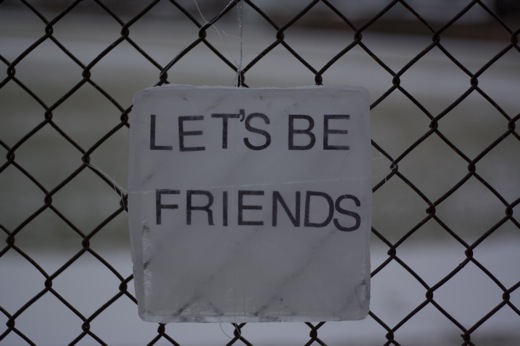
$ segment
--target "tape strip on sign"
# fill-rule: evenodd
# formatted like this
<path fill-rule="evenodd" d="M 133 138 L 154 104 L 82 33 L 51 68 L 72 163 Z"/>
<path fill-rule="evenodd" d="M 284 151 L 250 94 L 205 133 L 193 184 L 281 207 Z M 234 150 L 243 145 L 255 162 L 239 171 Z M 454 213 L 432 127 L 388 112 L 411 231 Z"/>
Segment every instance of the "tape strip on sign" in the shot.
<path fill-rule="evenodd" d="M 370 291 L 369 237 L 371 228 L 371 163 L 369 101 L 367 92 L 363 89 L 342 87 L 264 88 L 256 89 L 221 87 L 164 86 L 142 90 L 136 94 L 130 120 L 129 161 L 129 221 L 139 314 L 144 320 L 158 322 L 224 322 L 345 320 L 365 318 L 368 312 Z"/>

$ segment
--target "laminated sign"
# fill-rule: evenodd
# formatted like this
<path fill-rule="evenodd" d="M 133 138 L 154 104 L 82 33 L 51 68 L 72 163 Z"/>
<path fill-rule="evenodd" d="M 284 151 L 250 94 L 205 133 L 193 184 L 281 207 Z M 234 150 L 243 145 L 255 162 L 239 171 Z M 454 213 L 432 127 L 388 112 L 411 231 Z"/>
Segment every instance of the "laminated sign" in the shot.
<path fill-rule="evenodd" d="M 370 288 L 369 238 L 371 227 L 371 155 L 368 93 L 363 89 L 342 87 L 256 88 L 165 86 L 142 90 L 136 94 L 130 120 L 129 159 L 129 218 L 136 293 L 140 315 L 144 320 L 159 322 L 230 322 L 352 320 L 365 318 L 369 308 Z"/>

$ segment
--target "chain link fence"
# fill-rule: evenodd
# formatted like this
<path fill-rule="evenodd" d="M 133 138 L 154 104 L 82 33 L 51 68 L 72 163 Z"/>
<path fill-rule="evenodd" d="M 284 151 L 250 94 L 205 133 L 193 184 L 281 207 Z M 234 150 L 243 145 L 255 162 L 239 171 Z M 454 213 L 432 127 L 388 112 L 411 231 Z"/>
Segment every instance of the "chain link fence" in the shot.
<path fill-rule="evenodd" d="M 288 1 L 246 0 L 220 1 L 117 1 L 113 0 L 39 1 L 0 1 L 0 237 L 0 344 L 11 345 L 70 344 L 231 345 L 517 345 L 520 341 L 520 273 L 517 267 L 520 245 L 520 137 L 517 126 L 520 115 L 520 13 L 517 2 L 476 0 L 444 1 L 381 0 L 348 2 L 328 0 Z M 132 95 L 141 88 L 170 83 L 233 85 L 247 87 L 321 84 L 365 86 L 372 95 L 374 220 L 372 242 L 372 305 L 368 319 L 357 322 L 234 324 L 229 325 L 195 324 L 155 325 L 139 321 L 133 287 L 126 220 L 126 140 Z"/>

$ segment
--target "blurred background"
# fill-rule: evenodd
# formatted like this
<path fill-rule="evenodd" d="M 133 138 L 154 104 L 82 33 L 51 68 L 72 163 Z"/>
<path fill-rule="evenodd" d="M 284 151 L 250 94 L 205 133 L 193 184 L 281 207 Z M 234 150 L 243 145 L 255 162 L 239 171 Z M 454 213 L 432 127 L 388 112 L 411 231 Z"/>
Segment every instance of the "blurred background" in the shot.
<path fill-rule="evenodd" d="M 474 345 L 519 345 L 520 273 L 516 265 L 520 260 L 520 137 L 517 128 L 520 111 L 520 50 L 519 46 L 520 2 L 514 0 L 302 1 L 259 0 L 234 3 L 207 0 L 157 1 L 65 1 L 61 0 L 19 1 L 0 1 L 0 297 L 0 343 L 7 345 L 106 344 L 114 345 L 147 344 L 158 338 L 157 344 L 172 344 L 153 324 L 140 321 L 133 299 L 132 267 L 124 199 L 127 171 L 127 117 L 136 91 L 163 83 L 234 86 L 240 69 L 247 87 L 283 87 L 321 84 L 361 86 L 370 91 L 372 120 L 374 203 L 372 247 L 372 316 L 358 322 L 328 322 L 318 329 L 318 337 L 327 345 L 383 345 L 390 339 L 401 345 L 462 345 L 462 333 Z M 303 345 L 310 341 L 309 326 L 299 323 L 245 325 L 240 333 L 253 345 Z M 233 325 L 177 324 L 165 326 L 167 335 L 182 345 L 225 345 L 233 336 Z M 429 288 L 433 290 L 433 301 L 425 298 Z"/>

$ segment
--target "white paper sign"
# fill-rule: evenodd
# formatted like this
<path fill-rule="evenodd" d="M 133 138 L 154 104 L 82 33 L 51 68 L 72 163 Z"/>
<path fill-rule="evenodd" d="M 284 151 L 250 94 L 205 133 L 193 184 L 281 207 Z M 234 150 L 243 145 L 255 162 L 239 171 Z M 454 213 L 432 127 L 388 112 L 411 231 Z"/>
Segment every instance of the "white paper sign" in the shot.
<path fill-rule="evenodd" d="M 368 94 L 363 89 L 340 87 L 267 88 L 257 89 L 221 87 L 165 86 L 142 90 L 136 94 L 130 122 L 129 159 L 129 217 L 136 292 L 140 315 L 144 320 L 158 322 L 229 322 L 342 320 L 363 318 L 368 314 L 370 289 L 369 238 L 371 227 L 371 156 Z"/>

